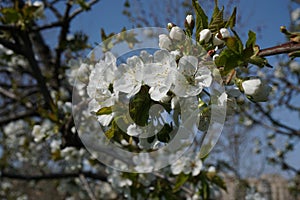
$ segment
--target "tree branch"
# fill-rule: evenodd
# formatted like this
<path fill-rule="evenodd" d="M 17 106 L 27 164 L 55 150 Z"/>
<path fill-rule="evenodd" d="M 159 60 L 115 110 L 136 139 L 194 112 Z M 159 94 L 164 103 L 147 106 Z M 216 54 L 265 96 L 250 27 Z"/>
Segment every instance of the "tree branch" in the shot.
<path fill-rule="evenodd" d="M 30 40 L 29 36 L 27 32 L 21 32 L 21 36 L 24 42 L 24 46 L 26 47 L 26 51 L 24 48 L 25 57 L 29 60 L 28 61 L 32 70 L 32 73 L 36 79 L 40 88 L 41 93 L 43 96 L 45 100 L 47 107 L 53 111 L 55 110 L 55 105 L 53 101 L 49 91 L 46 84 L 44 77 L 39 67 L 34 55 L 35 55 L 33 50 L 32 48 L 32 44 Z"/>
<path fill-rule="evenodd" d="M 38 113 L 35 111 L 25 111 L 16 113 L 12 112 L 10 115 L 4 117 L 0 117 L 0 125 L 3 125 L 7 123 L 21 119 L 23 119 L 27 117 L 38 116 Z"/>
<path fill-rule="evenodd" d="M 292 42 L 288 42 L 283 44 L 282 44 L 272 47 L 263 49 L 259 51 L 258 56 L 263 57 L 276 55 L 280 54 L 284 54 L 293 52 L 298 51 L 300 50 L 300 43 Z"/>
<path fill-rule="evenodd" d="M 81 173 L 85 177 L 97 180 L 106 181 L 107 181 L 107 175 L 105 174 L 97 173 L 97 174 L 89 172 L 85 172 L 69 173 L 56 173 L 37 175 L 29 175 L 4 172 L 0 172 L 0 177 L 2 178 L 6 178 L 19 180 L 28 181 L 33 180 L 37 181 L 44 180 L 63 179 L 80 177 Z"/>

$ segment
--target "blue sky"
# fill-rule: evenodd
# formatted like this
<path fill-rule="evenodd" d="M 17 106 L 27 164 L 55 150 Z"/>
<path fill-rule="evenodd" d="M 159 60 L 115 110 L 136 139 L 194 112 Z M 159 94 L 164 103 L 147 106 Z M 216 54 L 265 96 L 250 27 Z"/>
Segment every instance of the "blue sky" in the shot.
<path fill-rule="evenodd" d="M 285 40 L 284 36 L 280 33 L 279 28 L 282 25 L 289 25 L 289 17 L 288 6 L 293 4 L 286 0 L 254 0 L 248 1 L 242 0 L 238 8 L 238 12 L 244 19 L 239 19 L 244 27 L 246 27 L 241 30 L 247 33 L 249 29 L 254 30 L 258 25 L 263 27 L 261 36 L 258 40 L 258 42 L 262 48 L 270 46 Z M 94 6 L 92 10 L 76 18 L 72 25 L 73 30 L 82 30 L 88 34 L 92 43 L 101 41 L 100 34 L 100 29 L 103 28 L 107 33 L 113 32 L 118 33 L 125 26 L 128 30 L 134 26 L 129 21 L 122 13 L 124 0 L 102 0 Z M 220 5 L 227 1 L 220 1 Z M 147 2 L 151 5 L 151 0 Z M 183 21 L 186 16 L 182 16 Z"/>

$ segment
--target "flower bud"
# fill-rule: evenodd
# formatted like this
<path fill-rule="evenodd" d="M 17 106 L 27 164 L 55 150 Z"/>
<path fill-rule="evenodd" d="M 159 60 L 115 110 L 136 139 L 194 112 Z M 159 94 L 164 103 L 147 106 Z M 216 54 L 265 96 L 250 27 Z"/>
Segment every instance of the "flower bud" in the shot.
<path fill-rule="evenodd" d="M 244 91 L 244 92 L 248 97 L 251 100 L 257 102 L 263 102 L 268 100 L 268 96 L 271 91 L 271 87 L 264 82 L 260 79 L 258 78 L 253 79 L 247 80 L 242 82 L 242 87 Z"/>
<path fill-rule="evenodd" d="M 186 16 L 185 25 L 186 27 L 192 30 L 194 27 L 195 23 L 192 15 L 188 15 Z"/>
<path fill-rule="evenodd" d="M 210 166 L 208 169 L 207 173 L 207 177 L 210 179 L 212 179 L 216 174 L 216 168 L 214 166 Z"/>
<path fill-rule="evenodd" d="M 174 27 L 176 26 L 176 25 L 172 23 L 168 23 L 167 26 L 168 30 L 170 30 Z"/>
<path fill-rule="evenodd" d="M 214 38 L 213 39 L 213 44 L 216 46 L 218 46 L 224 43 L 224 40 L 221 39 L 217 36 L 220 34 L 216 34 Z"/>
<path fill-rule="evenodd" d="M 218 32 L 213 39 L 213 44 L 216 46 L 220 45 L 224 43 L 224 39 L 230 37 L 230 33 L 229 33 L 228 29 L 224 28 L 222 28 L 219 30 L 219 34 Z"/>
<path fill-rule="evenodd" d="M 200 37 L 199 40 L 200 42 L 204 41 L 204 43 L 207 43 L 210 39 L 212 35 L 211 31 L 208 29 L 204 29 L 199 33 Z"/>
<path fill-rule="evenodd" d="M 224 28 L 221 28 L 220 31 L 221 37 L 222 35 L 221 39 L 224 39 L 230 37 L 230 33 L 228 29 Z"/>
<path fill-rule="evenodd" d="M 44 11 L 44 3 L 41 1 L 35 1 L 33 4 L 34 7 L 37 7 L 37 9 L 34 14 L 38 17 L 44 16 L 43 15 Z"/>
<path fill-rule="evenodd" d="M 172 28 L 169 35 L 172 40 L 181 41 L 185 39 L 185 34 L 183 30 L 177 26 L 176 26 Z"/>
<path fill-rule="evenodd" d="M 159 37 L 159 47 L 162 49 L 170 50 L 171 46 L 172 46 L 172 42 L 170 38 L 169 39 L 168 35 L 164 34 L 160 34 Z"/>

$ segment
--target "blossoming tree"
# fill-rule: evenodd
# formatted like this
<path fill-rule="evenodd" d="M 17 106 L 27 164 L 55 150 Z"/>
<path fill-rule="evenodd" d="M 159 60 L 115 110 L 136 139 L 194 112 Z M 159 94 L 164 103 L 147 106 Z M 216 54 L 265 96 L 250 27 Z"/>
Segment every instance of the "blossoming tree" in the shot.
<path fill-rule="evenodd" d="M 220 135 L 226 118 L 230 115 L 246 116 L 251 120 L 269 126 L 271 125 L 258 120 L 255 114 L 245 111 L 249 108 L 259 110 L 259 114 L 266 118 L 276 127 L 274 133 L 299 138 L 299 130 L 285 125 L 275 120 L 270 112 L 260 102 L 271 102 L 270 95 L 272 88 L 283 86 L 268 77 L 264 78 L 252 75 L 249 65 L 257 66 L 254 71 L 272 70 L 265 56 L 288 53 L 292 59 L 299 55 L 299 33 L 290 31 L 281 26 L 281 31 L 290 39 L 288 43 L 261 50 L 256 43 L 256 34 L 249 30 L 247 42 L 243 42 L 235 30 L 236 22 L 236 7 L 228 18 L 224 17 L 224 9 L 215 1 L 213 13 L 210 20 L 197 0 L 192 0 L 193 13 L 183 17 L 184 28 L 168 22 L 167 28 L 145 28 L 131 30 L 108 36 L 102 31 L 103 42 L 92 50 L 87 57 L 83 57 L 83 51 L 91 48 L 87 42 L 87 36 L 81 32 L 76 32 L 72 37 L 68 35 L 71 21 L 83 12 L 89 10 L 97 1 L 70 0 L 62 5 L 57 1 L 4 1 L 1 7 L 0 42 L 1 64 L 0 73 L 1 139 L 0 159 L 1 197 L 16 199 L 39 198 L 47 191 L 52 198 L 59 196 L 68 199 L 176 199 L 180 198 L 193 199 L 207 199 L 216 198 L 216 191 L 226 190 L 226 185 L 214 166 L 208 167 L 205 162 Z M 285 161 L 285 154 L 293 149 L 293 145 L 289 143 L 285 150 L 278 152 L 279 156 L 270 160 L 281 164 L 286 169 L 299 173 L 299 169 L 294 168 Z M 58 44 L 53 49 L 44 37 L 44 30 L 58 29 Z M 294 81 L 300 81 L 298 76 L 289 81 L 279 74 L 277 78 L 289 87 L 290 94 L 300 92 Z M 299 64 L 294 61 L 288 61 L 292 73 L 299 75 Z M 237 103 L 242 102 L 240 109 L 245 110 L 243 114 L 235 112 Z M 39 20 L 49 16 L 48 11 L 55 17 L 43 23 Z M 292 109 L 300 109 L 283 100 Z M 36 191 L 39 186 L 42 192 Z"/>

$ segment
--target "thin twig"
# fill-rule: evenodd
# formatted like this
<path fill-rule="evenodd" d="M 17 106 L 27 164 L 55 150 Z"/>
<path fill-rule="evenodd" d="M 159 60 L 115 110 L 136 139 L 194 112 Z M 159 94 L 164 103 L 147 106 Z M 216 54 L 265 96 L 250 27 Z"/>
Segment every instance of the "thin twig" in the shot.
<path fill-rule="evenodd" d="M 80 173 L 79 178 L 83 185 L 88 195 L 91 200 L 96 200 L 96 198 L 91 189 L 84 175 L 82 173 L 81 175 Z"/>

